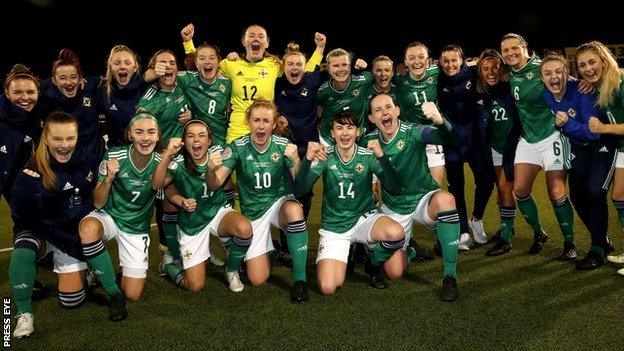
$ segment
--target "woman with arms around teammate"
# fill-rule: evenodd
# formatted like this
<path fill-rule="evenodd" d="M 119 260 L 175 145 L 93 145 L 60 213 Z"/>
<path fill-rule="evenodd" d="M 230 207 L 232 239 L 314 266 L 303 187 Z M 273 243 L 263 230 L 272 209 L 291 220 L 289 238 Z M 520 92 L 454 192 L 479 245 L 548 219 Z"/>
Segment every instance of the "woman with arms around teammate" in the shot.
<path fill-rule="evenodd" d="M 252 222 L 253 238 L 245 257 L 247 275 L 252 285 L 257 286 L 264 284 L 269 277 L 271 268 L 268 253 L 274 249 L 270 233 L 271 225 L 283 229 L 286 234 L 289 249 L 292 259 L 293 273 L 292 278 L 294 282 L 290 297 L 291 301 L 301 303 L 309 299 L 307 288 L 306 266 L 308 237 L 307 224 L 304 218 L 302 207 L 291 194 L 286 172 L 294 179 L 299 168 L 300 160 L 297 154 L 297 147 L 286 139 L 274 134 L 277 118 L 277 107 L 271 102 L 257 99 L 247 110 L 247 120 L 251 130 L 250 134 L 234 141 L 221 152 L 217 151 L 210 154 L 206 172 L 206 179 L 209 189 L 215 191 L 220 188 L 229 175 L 235 170 L 237 174 L 242 214 Z"/>
<path fill-rule="evenodd" d="M 225 275 L 230 289 L 235 292 L 241 292 L 244 287 L 239 278 L 238 270 L 252 240 L 252 229 L 248 219 L 232 209 L 222 188 L 211 191 L 207 187 L 205 175 L 211 141 L 211 131 L 203 120 L 193 119 L 186 123 L 183 130 L 184 139 L 183 143 L 172 141 L 163 155 L 163 160 L 155 172 L 152 182 L 155 188 L 165 187 L 167 197 L 171 203 L 181 208 L 178 220 L 178 238 L 182 255 L 182 267 L 172 261 L 164 262 L 162 269 L 181 287 L 191 291 L 200 291 L 205 285 L 206 268 L 205 262 L 210 256 L 209 244 L 210 236 L 214 235 L 229 248 Z M 210 149 L 210 153 L 223 151 L 222 145 L 215 145 Z M 182 156 L 173 158 L 182 147 Z"/>
<path fill-rule="evenodd" d="M 543 97 L 544 86 L 541 81 L 539 68 L 541 60 L 536 55 L 530 56 L 527 44 L 523 36 L 511 33 L 504 36 L 501 41 L 501 53 L 505 62 L 510 68 L 510 88 L 518 113 L 522 129 L 521 137 L 516 150 L 514 169 L 514 195 L 517 201 L 517 206 L 525 219 L 534 231 L 534 241 L 528 252 L 537 255 L 542 249 L 542 245 L 548 238 L 541 225 L 536 204 L 531 195 L 534 182 L 541 169 L 546 172 L 546 187 L 558 222 L 564 238 L 564 252 L 574 244 L 573 211 L 571 203 L 567 197 L 565 187 L 566 177 L 565 166 L 569 164 L 568 139 L 557 130 L 553 116 Z"/>
<path fill-rule="evenodd" d="M 508 78 L 503 69 L 503 59 L 497 51 L 492 49 L 486 49 L 481 54 L 477 62 L 476 105 L 479 115 L 479 126 L 486 145 L 490 148 L 490 155 L 495 174 L 495 179 L 498 195 L 497 203 L 500 215 L 501 228 L 494 245 L 485 253 L 489 256 L 497 256 L 511 251 L 511 242 L 514 229 L 516 202 L 513 195 L 514 163 L 515 152 L 520 136 L 520 126 L 515 105 L 511 95 Z"/>
<path fill-rule="evenodd" d="M 624 140 L 622 136 L 624 132 L 624 70 L 620 67 L 609 49 L 603 43 L 593 41 L 581 45 L 577 48 L 576 59 L 576 67 L 580 77 L 591 83 L 597 92 L 598 96 L 595 102 L 608 122 L 604 122 L 604 116 L 600 118 L 593 117 L 589 119 L 589 130 L 594 133 L 615 135 L 619 141 L 616 164 L 613 178 L 612 201 L 618 213 L 620 226 L 624 229 Z M 624 263 L 624 254 L 606 257 L 611 262 L 620 264 Z M 593 265 L 602 265 L 602 256 L 593 254 Z M 620 269 L 618 273 L 624 276 L 624 269 Z M 607 242 L 606 253 L 610 250 L 610 246 Z"/>
<path fill-rule="evenodd" d="M 45 120 L 41 137 L 35 153 L 17 176 L 12 192 L 11 214 L 14 225 L 14 237 L 9 270 L 9 277 L 17 310 L 17 322 L 13 335 L 18 338 L 29 336 L 34 330 L 34 319 L 31 301 L 37 261 L 48 255 L 52 256 L 55 271 L 58 275 L 58 288 L 61 305 L 66 308 L 76 308 L 85 300 L 85 272 L 87 265 L 84 261 L 78 234 L 79 222 L 93 209 L 92 194 L 94 179 L 93 167 L 97 161 L 90 154 L 77 146 L 78 134 L 78 123 L 71 115 L 61 112 L 54 112 Z M 110 312 L 117 312 L 114 295 Z"/>

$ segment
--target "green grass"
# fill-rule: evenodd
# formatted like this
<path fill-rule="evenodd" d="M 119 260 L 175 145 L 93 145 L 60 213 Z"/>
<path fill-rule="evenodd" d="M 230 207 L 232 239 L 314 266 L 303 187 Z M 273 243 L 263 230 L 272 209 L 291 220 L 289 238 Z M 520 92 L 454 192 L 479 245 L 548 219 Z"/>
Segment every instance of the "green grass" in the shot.
<path fill-rule="evenodd" d="M 267 285 L 257 288 L 247 286 L 241 294 L 230 293 L 219 270 L 209 270 L 206 289 L 200 293 L 185 292 L 156 275 L 158 261 L 157 240 L 153 235 L 147 288 L 142 300 L 129 304 L 129 319 L 119 324 L 107 321 L 107 308 L 88 302 L 77 310 L 68 311 L 59 307 L 56 296 L 35 303 L 35 333 L 28 340 L 13 340 L 14 350 L 170 350 L 210 350 L 233 349 L 292 350 L 297 349 L 384 350 L 462 349 L 469 350 L 519 350 L 581 349 L 624 350 L 624 278 L 615 274 L 616 267 L 609 265 L 591 272 L 577 272 L 573 264 L 555 260 L 562 247 L 562 238 L 544 190 L 543 176 L 538 179 L 534 195 L 539 204 L 541 219 L 550 239 L 543 252 L 535 256 L 525 253 L 532 240 L 532 233 L 522 218 L 518 215 L 513 252 L 502 257 L 484 258 L 485 246 L 459 255 L 460 299 L 453 303 L 443 303 L 438 297 L 441 280 L 441 259 L 412 265 L 406 278 L 380 291 L 370 288 L 361 266 L 334 297 L 320 296 L 315 286 L 314 257 L 318 237 L 320 196 L 316 198 L 309 224 L 311 236 L 309 264 L 311 300 L 302 306 L 288 303 L 290 269 L 276 266 Z M 0 296 L 11 296 L 7 275 L 10 253 L 0 253 Z M 6 204 L 0 208 L 0 247 L 10 246 L 11 236 Z M 497 228 L 499 221 L 493 195 L 486 214 L 486 230 L 492 234 Z M 619 252 L 624 248 L 624 241 L 614 213 L 611 209 L 610 234 Z M 576 218 L 578 252 L 583 256 L 589 245 L 589 235 Z M 433 235 L 420 226 L 416 231 L 417 240 L 430 249 L 433 244 Z M 54 287 L 56 280 L 54 274 L 39 270 L 39 278 Z M 116 244 L 108 244 L 111 256 L 116 257 Z"/>

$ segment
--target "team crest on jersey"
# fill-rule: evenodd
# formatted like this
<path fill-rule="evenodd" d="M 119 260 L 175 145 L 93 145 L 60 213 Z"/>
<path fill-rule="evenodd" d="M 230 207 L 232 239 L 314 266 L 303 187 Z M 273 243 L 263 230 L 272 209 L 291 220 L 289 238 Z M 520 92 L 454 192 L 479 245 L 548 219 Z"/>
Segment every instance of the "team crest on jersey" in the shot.
<path fill-rule="evenodd" d="M 533 79 L 534 75 L 534 73 L 533 72 L 529 72 L 526 74 L 526 78 L 530 80 Z"/>
<path fill-rule="evenodd" d="M 268 72 L 263 68 L 258 72 L 258 76 L 259 75 L 263 78 L 265 78 L 268 74 Z"/>
<path fill-rule="evenodd" d="M 220 84 L 219 89 L 222 93 L 225 93 L 226 91 L 226 86 L 222 84 Z"/>
<path fill-rule="evenodd" d="M 307 97 L 308 94 L 308 90 L 305 86 L 301 91 L 301 95 L 305 97 Z"/>
<path fill-rule="evenodd" d="M 88 97 L 83 97 L 83 101 L 82 103 L 83 107 L 90 107 L 91 105 L 91 99 Z"/>
<path fill-rule="evenodd" d="M 222 160 L 228 160 L 232 155 L 232 149 L 230 147 L 226 147 L 223 152 L 222 155 Z"/>
<path fill-rule="evenodd" d="M 92 182 L 93 178 L 93 172 L 90 170 L 87 175 L 86 178 L 86 179 L 88 182 Z"/>
<path fill-rule="evenodd" d="M 466 90 L 470 90 L 471 86 L 472 86 L 472 82 L 470 81 L 468 81 L 465 86 Z"/>
<path fill-rule="evenodd" d="M 396 145 L 399 150 L 403 150 L 405 146 L 405 143 L 403 139 L 402 139 L 398 141 Z"/>
<path fill-rule="evenodd" d="M 322 253 L 323 252 L 325 248 L 323 244 L 319 244 L 318 247 L 318 254 Z"/>
<path fill-rule="evenodd" d="M 276 163 L 280 160 L 280 154 L 277 152 L 273 152 L 270 157 L 273 162 Z"/>
<path fill-rule="evenodd" d="M 353 92 L 353 96 L 358 96 L 360 94 L 360 90 L 358 89 L 354 89 Z"/>
<path fill-rule="evenodd" d="M 357 163 L 355 167 L 355 171 L 358 173 L 362 173 L 364 171 L 364 167 L 361 163 Z"/>
<path fill-rule="evenodd" d="M 430 85 L 431 84 L 434 82 L 434 78 L 435 77 L 432 76 L 428 77 L 427 81 Z"/>
<path fill-rule="evenodd" d="M 104 176 L 107 175 L 107 161 L 102 161 L 99 166 L 99 173 Z"/>
<path fill-rule="evenodd" d="M 571 109 L 568 109 L 567 113 L 570 117 L 574 118 L 576 116 L 576 112 L 573 108 L 569 108 Z"/>
<path fill-rule="evenodd" d="M 168 167 L 171 170 L 176 170 L 178 167 L 178 163 L 172 160 L 172 161 L 169 162 Z"/>

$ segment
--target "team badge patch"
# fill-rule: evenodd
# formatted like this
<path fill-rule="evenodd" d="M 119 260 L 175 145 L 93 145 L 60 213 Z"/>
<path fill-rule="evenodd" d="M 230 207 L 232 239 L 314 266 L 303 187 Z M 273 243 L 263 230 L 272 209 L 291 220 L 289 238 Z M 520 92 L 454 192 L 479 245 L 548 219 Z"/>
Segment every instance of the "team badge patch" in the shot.
<path fill-rule="evenodd" d="M 263 68 L 258 72 L 258 76 L 259 75 L 263 78 L 265 78 L 268 74 L 268 72 Z"/>
<path fill-rule="evenodd" d="M 189 250 L 185 250 L 185 252 L 183 254 L 184 259 L 188 261 L 189 260 L 190 260 L 192 256 L 192 252 Z"/>
<path fill-rule="evenodd" d="M 107 161 L 102 161 L 100 164 L 98 169 L 100 174 L 104 176 L 108 175 L 107 174 Z"/>
<path fill-rule="evenodd" d="M 361 163 L 357 163 L 355 167 L 356 172 L 358 173 L 362 173 L 364 171 L 364 167 Z"/>
<path fill-rule="evenodd" d="M 178 163 L 172 160 L 173 161 L 170 161 L 168 165 L 168 169 L 172 170 L 176 170 L 178 167 Z"/>
<path fill-rule="evenodd" d="M 576 112 L 573 108 L 569 108 L 571 109 L 568 109 L 567 113 L 570 117 L 574 118 L 576 116 Z"/>
<path fill-rule="evenodd" d="M 307 97 L 308 94 L 308 90 L 305 86 L 301 91 L 301 95 L 305 97 Z"/>
<path fill-rule="evenodd" d="M 353 96 L 358 96 L 360 94 L 360 90 L 358 89 L 354 89 L 353 92 Z"/>
<path fill-rule="evenodd" d="M 470 81 L 468 81 L 465 86 L 466 90 L 470 90 L 471 86 L 472 86 L 472 82 Z"/>
<path fill-rule="evenodd" d="M 276 163 L 280 160 L 280 154 L 276 152 L 273 152 L 270 157 L 273 162 Z"/>
<path fill-rule="evenodd" d="M 230 147 L 226 147 L 223 152 L 222 155 L 222 160 L 228 160 L 232 155 L 232 149 Z"/>
<path fill-rule="evenodd" d="M 402 139 L 398 141 L 396 145 L 399 150 L 403 150 L 405 146 L 404 139 L 403 141 Z"/>
<path fill-rule="evenodd" d="M 430 76 L 429 78 L 428 76 L 427 82 L 430 84 L 432 84 L 434 80 L 434 77 Z"/>
<path fill-rule="evenodd" d="M 222 84 L 219 86 L 219 90 L 223 93 L 227 92 L 226 91 L 226 86 Z"/>
<path fill-rule="evenodd" d="M 318 247 L 318 254 L 321 254 L 324 250 L 325 248 L 323 244 L 319 244 Z"/>
<path fill-rule="evenodd" d="M 86 178 L 88 182 L 92 182 L 93 178 L 93 172 L 91 171 L 89 171 L 86 177 Z"/>
<path fill-rule="evenodd" d="M 90 107 L 91 105 L 91 99 L 88 97 L 83 97 L 83 101 L 82 103 L 84 107 Z"/>
<path fill-rule="evenodd" d="M 526 74 L 526 78 L 530 80 L 533 79 L 534 75 L 534 73 L 533 72 L 529 72 Z"/>

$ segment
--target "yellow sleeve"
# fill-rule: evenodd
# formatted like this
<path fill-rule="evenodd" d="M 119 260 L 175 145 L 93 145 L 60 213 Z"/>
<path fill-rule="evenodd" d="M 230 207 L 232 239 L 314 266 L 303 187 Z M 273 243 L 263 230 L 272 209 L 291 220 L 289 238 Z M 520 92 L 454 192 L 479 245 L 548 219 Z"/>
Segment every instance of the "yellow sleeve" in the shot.
<path fill-rule="evenodd" d="M 321 54 L 316 51 L 314 51 L 314 52 L 308 61 L 306 65 L 306 71 L 311 72 L 315 71 L 316 66 L 320 66 L 323 58 Z"/>
<path fill-rule="evenodd" d="M 192 40 L 184 42 L 183 41 L 183 45 L 185 52 L 185 54 L 188 54 L 196 52 L 196 49 Z"/>

